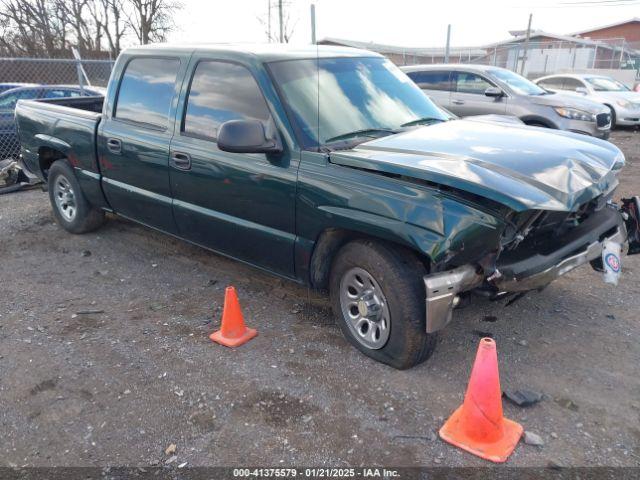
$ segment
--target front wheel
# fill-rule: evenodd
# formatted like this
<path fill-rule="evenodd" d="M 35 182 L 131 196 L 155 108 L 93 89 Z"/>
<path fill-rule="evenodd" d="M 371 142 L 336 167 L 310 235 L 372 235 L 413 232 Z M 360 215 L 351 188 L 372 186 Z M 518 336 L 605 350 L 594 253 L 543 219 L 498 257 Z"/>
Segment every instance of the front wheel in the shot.
<path fill-rule="evenodd" d="M 426 273 L 423 265 L 413 254 L 399 247 L 367 240 L 358 240 L 347 244 L 338 253 L 333 263 L 330 276 L 330 293 L 332 306 L 340 327 L 346 338 L 365 355 L 399 369 L 409 368 L 426 360 L 433 352 L 436 342 L 436 334 L 427 334 L 425 324 L 425 291 L 422 277 Z"/>

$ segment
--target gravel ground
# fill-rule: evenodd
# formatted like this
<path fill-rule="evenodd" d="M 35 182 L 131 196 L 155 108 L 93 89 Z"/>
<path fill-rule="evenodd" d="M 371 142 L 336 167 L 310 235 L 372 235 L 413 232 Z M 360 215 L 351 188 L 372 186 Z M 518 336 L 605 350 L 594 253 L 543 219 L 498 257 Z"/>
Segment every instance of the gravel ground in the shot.
<path fill-rule="evenodd" d="M 438 428 L 462 400 L 479 337 L 490 334 L 497 340 L 503 388 L 528 388 L 545 393 L 542 402 L 525 410 L 505 402 L 505 414 L 544 439 L 542 448 L 520 443 L 507 464 L 511 466 L 547 466 L 550 462 L 568 466 L 640 466 L 640 357 L 638 312 L 640 307 L 640 257 L 625 258 L 623 280 L 617 288 L 603 284 L 599 275 L 587 268 L 574 271 L 541 293 L 533 293 L 511 305 L 478 299 L 455 315 L 454 322 L 442 333 L 435 355 L 426 363 L 408 371 L 397 371 L 368 359 L 347 344 L 334 323 L 325 298 L 306 289 L 132 223 L 113 217 L 99 232 L 81 236 L 69 235 L 54 223 L 46 195 L 37 189 L 0 197 L 0 250 L 3 266 L 0 307 L 0 465 L 75 466 L 182 464 L 193 466 L 244 465 L 308 465 L 479 466 L 487 463 L 437 439 Z M 207 335 L 218 326 L 225 285 L 236 285 L 248 324 L 259 330 L 259 337 L 235 351 L 211 343 Z M 640 134 L 628 130 L 614 132 L 612 140 L 624 150 L 628 160 L 618 195 L 640 193 Z M 164 454 L 170 443 L 177 446 L 175 454 Z"/>

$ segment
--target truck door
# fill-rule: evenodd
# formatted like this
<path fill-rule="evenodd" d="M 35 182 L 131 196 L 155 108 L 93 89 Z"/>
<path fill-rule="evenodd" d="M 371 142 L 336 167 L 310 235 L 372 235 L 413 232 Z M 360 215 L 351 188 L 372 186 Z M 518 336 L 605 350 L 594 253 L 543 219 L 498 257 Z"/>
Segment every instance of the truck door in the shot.
<path fill-rule="evenodd" d="M 480 75 L 475 73 L 462 71 L 457 71 L 453 73 L 453 91 L 451 95 L 450 105 L 449 109 L 454 113 L 462 117 L 474 115 L 495 114 L 506 114 L 507 97 L 491 97 L 484 95 L 487 88 L 496 86 L 487 79 Z"/>
<path fill-rule="evenodd" d="M 177 79 L 181 79 L 188 60 L 177 55 L 168 57 L 134 56 L 127 60 L 118 86 L 111 86 L 108 98 L 116 100 L 107 106 L 98 136 L 98 156 L 103 177 L 103 187 L 106 198 L 116 213 L 167 232 L 176 233 L 177 229 L 173 220 L 169 179 L 169 148 L 173 127 L 175 107 L 171 107 L 179 94 Z"/>
<path fill-rule="evenodd" d="M 271 155 L 230 153 L 219 150 L 216 144 L 217 129 L 225 121 L 236 119 L 256 119 L 274 128 L 274 119 L 255 77 L 247 67 L 240 64 L 194 55 L 187 85 L 179 103 L 179 119 L 171 146 L 170 167 L 170 178 L 174 201 L 173 210 L 180 235 L 194 242 L 228 255 L 291 277 L 294 273 L 295 209 L 296 180 L 299 158 L 290 154 L 287 145 L 284 153 Z"/>

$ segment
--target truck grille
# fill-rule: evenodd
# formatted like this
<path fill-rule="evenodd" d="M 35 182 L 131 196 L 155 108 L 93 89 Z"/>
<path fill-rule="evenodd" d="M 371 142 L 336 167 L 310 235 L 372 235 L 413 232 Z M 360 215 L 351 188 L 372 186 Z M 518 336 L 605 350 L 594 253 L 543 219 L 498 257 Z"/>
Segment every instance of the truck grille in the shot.
<path fill-rule="evenodd" d="M 596 116 L 596 123 L 598 128 L 604 128 L 610 126 L 611 121 L 611 117 L 610 113 L 601 113 Z"/>
<path fill-rule="evenodd" d="M 581 205 L 577 208 L 570 212 L 562 211 L 539 211 L 535 217 L 524 221 L 529 224 L 526 226 L 520 221 L 515 222 L 517 230 L 523 232 L 526 230 L 525 236 L 519 240 L 511 243 L 507 242 L 505 250 L 511 250 L 520 248 L 519 245 L 528 246 L 527 248 L 534 248 L 541 245 L 552 245 L 560 238 L 576 228 L 588 219 L 606 208 L 612 196 L 613 192 L 608 192 L 597 197 Z"/>

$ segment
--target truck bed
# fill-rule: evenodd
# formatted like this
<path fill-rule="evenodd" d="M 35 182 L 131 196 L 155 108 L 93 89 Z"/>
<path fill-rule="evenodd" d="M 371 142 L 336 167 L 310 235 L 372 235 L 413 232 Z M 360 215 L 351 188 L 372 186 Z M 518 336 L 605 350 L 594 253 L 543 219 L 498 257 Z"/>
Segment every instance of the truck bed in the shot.
<path fill-rule="evenodd" d="M 104 205 L 105 202 L 100 185 L 100 171 L 97 159 L 96 139 L 98 126 L 102 116 L 101 112 L 104 97 L 79 97 L 73 98 L 38 100 L 20 100 L 16 107 L 15 115 L 22 156 L 26 168 L 46 182 L 47 171 L 52 161 L 57 158 L 65 157 L 74 168 L 85 194 L 94 205 Z"/>
<path fill-rule="evenodd" d="M 104 102 L 104 96 L 87 96 L 85 97 L 57 98 L 49 99 L 42 99 L 38 100 L 36 102 L 62 106 L 101 114 Z"/>

